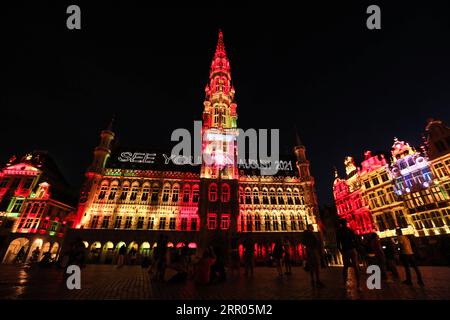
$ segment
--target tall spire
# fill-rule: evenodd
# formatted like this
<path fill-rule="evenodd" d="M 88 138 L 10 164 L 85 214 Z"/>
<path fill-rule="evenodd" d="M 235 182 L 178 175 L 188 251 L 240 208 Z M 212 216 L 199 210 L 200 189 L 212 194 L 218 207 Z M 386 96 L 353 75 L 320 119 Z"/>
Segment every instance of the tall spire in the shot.
<path fill-rule="evenodd" d="M 210 130 L 215 134 L 210 136 L 203 134 L 202 149 L 203 154 L 207 154 L 216 160 L 212 163 L 203 162 L 202 166 L 201 177 L 206 178 L 219 177 L 222 179 L 234 179 L 238 178 L 237 159 L 237 114 L 236 110 L 237 106 L 234 100 L 235 91 L 231 81 L 230 64 L 226 54 L 222 31 L 219 30 L 216 48 L 211 65 L 208 83 L 205 88 L 205 96 L 203 116 L 203 132 L 207 132 Z M 212 138 L 220 136 L 221 135 L 225 138 Z"/>
<path fill-rule="evenodd" d="M 230 71 L 230 66 L 228 58 L 226 54 L 224 42 L 223 37 L 223 31 L 219 30 L 217 46 L 211 66 L 210 78 L 211 77 L 216 73 L 219 72 L 229 73 Z"/>
<path fill-rule="evenodd" d="M 303 146 L 303 144 L 298 133 L 298 130 L 296 125 L 294 125 L 295 134 L 295 138 L 296 146 L 298 147 Z"/>
<path fill-rule="evenodd" d="M 215 57 L 213 58 L 221 57 L 219 58 L 225 57 L 226 59 L 226 54 L 225 47 L 223 39 L 223 33 L 220 28 L 219 30 L 218 39 L 217 47 L 216 45 Z"/>

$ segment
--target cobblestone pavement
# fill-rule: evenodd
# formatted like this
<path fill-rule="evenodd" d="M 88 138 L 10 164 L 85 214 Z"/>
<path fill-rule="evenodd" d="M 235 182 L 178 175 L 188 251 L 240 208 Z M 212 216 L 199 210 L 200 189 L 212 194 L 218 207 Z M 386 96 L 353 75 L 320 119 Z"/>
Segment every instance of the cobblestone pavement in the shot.
<path fill-rule="evenodd" d="M 206 286 L 199 286 L 190 281 L 184 284 L 170 284 L 161 282 L 151 281 L 147 271 L 138 266 L 125 266 L 119 269 L 109 265 L 89 265 L 81 271 L 82 285 L 80 290 L 68 290 L 65 284 L 63 271 L 59 269 L 41 269 L 34 267 L 11 265 L 0 265 L 0 299 L 40 299 L 89 300 L 145 299 L 150 300 L 156 299 L 191 300 L 203 299 L 226 300 L 245 299 L 268 300 L 279 299 L 288 300 L 343 299 L 389 300 L 398 299 L 441 299 L 450 300 L 450 267 L 421 267 L 426 287 L 422 288 L 415 284 L 411 287 L 398 282 L 390 283 L 382 283 L 382 290 L 368 290 L 364 285 L 361 293 L 354 289 L 351 272 L 349 282 L 346 286 L 341 279 L 341 268 L 333 267 L 322 269 L 322 278 L 326 287 L 321 289 L 315 289 L 311 287 L 308 274 L 301 268 L 293 268 L 293 274 L 282 279 L 277 278 L 275 268 L 261 267 L 255 269 L 255 274 L 253 278 L 246 278 L 242 275 L 228 280 L 224 283 Z M 403 278 L 403 270 L 399 270 Z"/>

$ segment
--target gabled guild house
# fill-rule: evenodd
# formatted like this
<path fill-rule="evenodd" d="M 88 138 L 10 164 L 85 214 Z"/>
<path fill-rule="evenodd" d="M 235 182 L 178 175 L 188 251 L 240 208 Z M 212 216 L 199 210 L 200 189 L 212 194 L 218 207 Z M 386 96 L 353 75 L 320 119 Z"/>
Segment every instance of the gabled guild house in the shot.
<path fill-rule="evenodd" d="M 24 262 L 31 261 L 34 252 L 36 260 L 40 260 L 44 252 L 50 251 L 52 259 L 58 259 L 66 231 L 71 228 L 75 218 L 76 197 L 54 161 L 47 152 L 40 152 L 36 151 L 19 158 L 14 155 L 0 172 L 0 256 L 3 263 Z M 24 256 L 20 261 L 16 261 L 21 254 Z"/>
<path fill-rule="evenodd" d="M 276 239 L 290 240 L 292 257 L 298 260 L 302 258 L 303 252 L 300 242 L 302 233 L 308 224 L 314 225 L 314 231 L 319 232 L 316 218 L 318 207 L 314 184 L 304 146 L 299 141 L 290 155 L 281 157 L 278 173 L 264 176 L 255 166 L 223 159 L 237 159 L 238 146 L 237 107 L 228 58 L 225 49 L 222 32 L 220 32 L 205 91 L 201 142 L 202 161 L 198 164 L 189 163 L 182 165 L 172 156 L 170 151 L 160 152 L 150 148 L 131 148 L 115 143 L 117 139 L 112 124 L 101 132 L 99 146 L 95 148 L 92 165 L 88 168 L 78 204 L 76 221 L 67 238 L 68 243 L 81 236 L 89 252 L 88 258 L 90 262 L 109 263 L 113 262 L 119 248 L 124 244 L 130 251 L 133 247 L 141 257 L 147 255 L 162 233 L 168 236 L 170 246 L 178 247 L 187 245 L 191 248 L 203 248 L 208 244 L 220 244 L 228 251 L 232 236 L 236 235 L 251 237 L 255 243 L 256 260 L 262 262 L 268 259 Z M 214 161 L 205 161 L 205 155 Z"/>
<path fill-rule="evenodd" d="M 369 151 L 365 152 L 360 168 L 356 166 L 353 158 L 347 157 L 344 162 L 346 169 L 346 178 L 342 179 L 336 174 L 333 186 L 335 201 L 339 216 L 347 219 L 349 226 L 362 236 L 371 232 L 377 232 L 380 238 L 386 238 L 395 237 L 397 227 L 401 228 L 403 234 L 410 236 L 416 245 L 419 257 L 431 263 L 441 263 L 449 255 L 450 239 L 450 130 L 442 121 L 430 119 L 425 129 L 424 145 L 417 149 L 406 142 L 395 138 L 388 158 L 383 154 L 373 154 Z"/>

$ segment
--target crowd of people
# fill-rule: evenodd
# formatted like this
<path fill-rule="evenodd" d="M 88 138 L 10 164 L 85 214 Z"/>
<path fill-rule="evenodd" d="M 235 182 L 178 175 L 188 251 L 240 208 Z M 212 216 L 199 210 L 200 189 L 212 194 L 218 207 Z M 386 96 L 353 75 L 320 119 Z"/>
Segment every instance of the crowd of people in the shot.
<path fill-rule="evenodd" d="M 186 245 L 179 249 L 167 248 L 167 236 L 162 235 L 153 254 L 149 268 L 149 272 L 154 274 L 153 279 L 164 281 L 166 268 L 175 270 L 175 274 L 168 279 L 169 282 L 177 282 L 192 279 L 199 284 L 204 284 L 220 282 L 227 280 L 227 270 L 232 277 L 240 274 L 241 257 L 239 251 L 239 243 L 243 246 L 242 259 L 245 277 L 253 277 L 255 264 L 255 245 L 250 235 L 244 234 L 241 238 L 235 233 L 231 239 L 230 250 L 228 256 L 221 247 L 208 246 L 202 251 L 189 250 Z M 397 237 L 393 239 L 388 239 L 382 243 L 377 234 L 371 233 L 359 238 L 348 226 L 346 219 L 340 219 L 338 229 L 336 233 L 337 245 L 343 259 L 343 268 L 342 273 L 344 284 L 347 284 L 349 267 L 353 269 L 356 287 L 361 290 L 361 272 L 370 265 L 376 265 L 380 268 L 381 280 L 389 283 L 400 279 L 397 267 L 398 259 L 404 267 L 406 278 L 402 283 L 412 286 L 412 276 L 410 268 L 415 271 L 418 285 L 424 286 L 422 276 L 415 260 L 413 246 L 407 236 L 403 235 L 401 229 L 397 229 Z M 309 225 L 303 234 L 302 243 L 304 250 L 304 260 L 303 269 L 310 274 L 311 287 L 324 288 L 325 286 L 320 277 L 321 269 L 327 266 L 327 261 L 324 251 L 323 242 L 314 231 L 313 226 Z M 279 279 L 292 274 L 291 245 L 288 238 L 281 238 L 275 242 L 270 258 L 274 265 Z"/>
<path fill-rule="evenodd" d="M 216 283 L 226 281 L 228 272 L 231 277 L 240 276 L 241 263 L 243 263 L 245 277 L 253 277 L 255 266 L 255 243 L 249 234 L 239 235 L 235 232 L 231 237 L 230 246 L 209 245 L 204 248 L 189 248 L 187 242 L 176 248 L 168 246 L 169 240 L 167 235 L 161 234 L 157 243 L 150 251 L 143 255 L 138 254 L 136 248 L 128 248 L 123 244 L 116 253 L 116 267 L 120 268 L 125 264 L 132 264 L 140 263 L 142 267 L 148 269 L 151 279 L 156 281 L 183 282 L 190 279 L 201 285 Z M 336 244 L 342 256 L 343 264 L 342 275 L 344 284 L 347 284 L 349 267 L 353 269 L 354 277 L 357 288 L 361 289 L 361 272 L 370 265 L 377 265 L 380 270 L 382 281 L 391 282 L 398 281 L 400 277 L 397 268 L 398 260 L 403 265 L 406 279 L 402 282 L 407 285 L 413 285 L 411 268 L 415 271 L 417 282 L 420 286 L 424 286 L 422 275 L 417 265 L 413 245 L 407 236 L 403 235 L 401 229 L 396 229 L 397 237 L 381 240 L 376 233 L 367 234 L 361 237 L 356 235 L 348 226 L 346 219 L 340 219 L 336 235 Z M 303 269 L 310 274 L 311 286 L 318 288 L 325 288 L 320 278 L 321 269 L 327 265 L 323 242 L 315 232 L 312 225 L 308 225 L 302 235 L 303 255 Z M 87 258 L 87 250 L 81 238 L 77 238 L 60 257 L 59 261 L 54 261 L 49 251 L 41 255 L 40 248 L 35 248 L 31 253 L 29 262 L 35 262 L 44 268 L 56 264 L 62 268 L 74 264 L 84 268 Z M 292 247 L 288 238 L 284 237 L 277 240 L 271 250 L 270 257 L 271 264 L 275 266 L 277 276 L 281 278 L 292 275 Z M 17 254 L 16 262 L 24 262 L 26 253 L 23 247 Z M 240 245 L 243 246 L 240 254 Z"/>
<path fill-rule="evenodd" d="M 416 274 L 417 282 L 420 286 L 424 286 L 424 284 L 421 273 L 417 265 L 412 244 L 408 237 L 403 234 L 400 228 L 396 228 L 396 239 L 389 238 L 383 244 L 376 232 L 372 233 L 360 238 L 348 227 L 346 219 L 339 219 L 339 228 L 336 233 L 337 245 L 343 257 L 343 279 L 346 284 L 348 277 L 348 269 L 351 268 L 354 270 L 357 288 L 361 289 L 360 277 L 361 271 L 361 267 L 367 267 L 370 265 L 376 265 L 380 268 L 381 278 L 383 281 L 392 282 L 399 279 L 399 274 L 397 268 L 397 255 L 404 268 L 406 277 L 402 283 L 408 285 L 412 285 L 412 277 L 410 268 L 412 267 Z M 387 274 L 391 273 L 391 279 Z"/>

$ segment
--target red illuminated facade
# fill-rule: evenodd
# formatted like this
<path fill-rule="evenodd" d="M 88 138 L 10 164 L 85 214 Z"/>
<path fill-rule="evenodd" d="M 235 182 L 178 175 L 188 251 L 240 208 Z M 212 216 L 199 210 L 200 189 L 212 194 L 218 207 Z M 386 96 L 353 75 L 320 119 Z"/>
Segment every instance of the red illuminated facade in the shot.
<path fill-rule="evenodd" d="M 112 261 L 123 244 L 138 251 L 141 256 L 146 256 L 161 234 L 169 235 L 169 246 L 182 246 L 187 243 L 191 248 L 201 248 L 208 244 L 220 245 L 228 251 L 232 234 L 245 233 L 254 239 L 256 260 L 267 260 L 277 238 L 289 238 L 293 259 L 301 259 L 303 254 L 300 242 L 302 232 L 309 223 L 318 231 L 316 216 L 318 212 L 317 198 L 314 187 L 314 179 L 311 175 L 305 147 L 299 142 L 292 155 L 282 164 L 286 169 L 273 176 L 263 176 L 256 170 L 239 166 L 237 159 L 238 117 L 230 64 L 225 48 L 222 31 L 220 32 L 206 87 L 201 129 L 202 141 L 201 145 L 202 161 L 197 165 L 173 165 L 176 161 L 169 155 L 151 151 L 131 150 L 114 144 L 116 137 L 112 124 L 101 133 L 99 146 L 95 148 L 93 163 L 87 171 L 77 210 L 76 229 L 71 230 L 68 241 L 80 235 L 89 249 L 89 261 L 103 263 Z"/>
<path fill-rule="evenodd" d="M 65 232 L 71 227 L 75 218 L 73 205 L 75 198 L 71 194 L 70 188 L 64 180 L 52 159 L 44 152 L 33 152 L 21 158 L 12 157 L 7 165 L 0 172 L 0 226 L 2 242 L 0 255 L 5 263 L 10 263 L 14 261 L 20 249 L 24 247 L 25 260 L 29 259 L 35 249 L 39 248 L 38 260 L 45 252 L 50 251 L 52 257 L 56 258 L 59 254 Z"/>
<path fill-rule="evenodd" d="M 374 227 L 372 222 L 371 213 L 367 207 L 362 194 L 359 176 L 371 168 L 366 166 L 363 172 L 359 171 L 355 165 L 353 158 L 347 157 L 345 161 L 347 175 L 347 179 L 340 179 L 336 169 L 335 174 L 335 178 L 333 186 L 333 190 L 337 211 L 340 218 L 346 219 L 349 226 L 352 229 L 358 234 L 364 234 L 374 232 Z M 366 165 L 369 159 L 366 159 Z"/>

